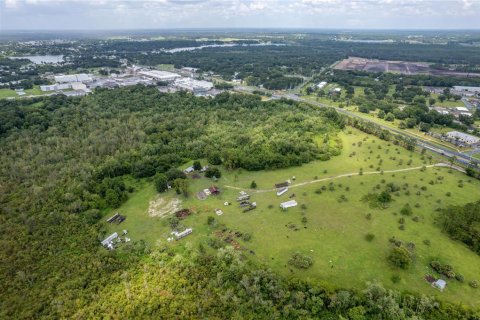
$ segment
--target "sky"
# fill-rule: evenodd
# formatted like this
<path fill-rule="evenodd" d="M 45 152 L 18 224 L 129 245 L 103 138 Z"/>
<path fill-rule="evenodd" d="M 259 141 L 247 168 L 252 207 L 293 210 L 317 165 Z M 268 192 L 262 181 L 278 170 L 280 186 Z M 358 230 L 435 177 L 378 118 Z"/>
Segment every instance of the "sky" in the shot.
<path fill-rule="evenodd" d="M 307 28 L 330 29 L 480 29 L 480 0 L 301 0 L 0 0 L 0 31 L 11 30 L 50 30 L 159 29 L 197 28 Z"/>

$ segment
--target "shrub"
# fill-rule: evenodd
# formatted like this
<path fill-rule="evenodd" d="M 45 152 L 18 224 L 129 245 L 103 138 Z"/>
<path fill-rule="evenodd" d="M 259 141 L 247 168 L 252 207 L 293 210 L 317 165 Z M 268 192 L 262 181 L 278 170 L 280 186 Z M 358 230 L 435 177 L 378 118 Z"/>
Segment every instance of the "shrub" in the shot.
<path fill-rule="evenodd" d="M 245 241 L 250 241 L 250 240 L 252 236 L 252 234 L 247 232 L 242 235 L 242 239 Z"/>
<path fill-rule="evenodd" d="M 202 169 L 202 165 L 201 165 L 200 161 L 196 160 L 198 161 L 194 161 L 193 164 L 193 166 L 194 170 L 199 171 Z"/>
<path fill-rule="evenodd" d="M 456 280 L 462 283 L 464 282 L 464 276 L 460 274 L 456 274 L 455 277 Z"/>
<path fill-rule="evenodd" d="M 347 313 L 348 319 L 355 320 L 362 320 L 367 319 L 365 315 L 366 313 L 366 311 L 364 307 L 362 306 L 357 306 L 350 308 Z"/>
<path fill-rule="evenodd" d="M 390 193 L 386 191 L 384 191 L 378 195 L 377 199 L 379 202 L 384 204 L 390 202 L 392 199 Z"/>
<path fill-rule="evenodd" d="M 395 284 L 400 282 L 401 281 L 401 277 L 400 276 L 395 274 L 396 275 L 392 275 L 391 280 L 394 284 L 395 282 Z"/>
<path fill-rule="evenodd" d="M 365 217 L 367 220 L 371 220 L 372 216 L 372 215 L 373 214 L 369 213 L 365 215 Z"/>
<path fill-rule="evenodd" d="M 307 269 L 313 265 L 313 259 L 307 255 L 303 255 L 297 252 L 298 253 L 294 253 L 288 262 L 291 266 L 292 265 L 297 268 L 302 269 Z"/>
<path fill-rule="evenodd" d="M 155 187 L 158 192 L 163 192 L 167 190 L 168 189 L 167 184 L 168 183 L 167 176 L 163 174 L 159 173 L 157 173 L 154 178 L 154 183 Z"/>
<path fill-rule="evenodd" d="M 430 240 L 426 239 L 422 242 L 426 245 L 429 246 L 430 246 L 431 243 Z"/>
<path fill-rule="evenodd" d="M 207 220 L 207 224 L 211 226 L 213 226 L 215 223 L 215 218 L 212 216 L 208 216 Z"/>
<path fill-rule="evenodd" d="M 184 172 L 180 170 L 175 168 L 171 168 L 171 169 L 167 171 L 166 176 L 168 181 L 173 181 L 177 179 L 186 179 L 186 176 Z"/>
<path fill-rule="evenodd" d="M 478 288 L 479 285 L 477 280 L 473 280 L 469 282 L 469 285 L 473 288 Z"/>
<path fill-rule="evenodd" d="M 208 162 L 213 165 L 220 165 L 222 162 L 222 160 L 219 154 L 217 153 L 213 153 L 208 156 Z"/>
<path fill-rule="evenodd" d="M 208 245 L 213 248 L 215 249 L 219 249 L 219 248 L 223 247 L 224 243 L 219 239 L 213 236 L 208 239 Z"/>
<path fill-rule="evenodd" d="M 365 239 L 369 242 L 373 241 L 373 240 L 375 237 L 375 235 L 371 233 L 367 233 L 369 234 L 366 234 Z"/>
<path fill-rule="evenodd" d="M 205 176 L 208 178 L 214 178 L 212 177 L 220 178 L 222 174 L 221 173 L 219 169 L 214 167 L 209 167 L 205 172 Z"/>
<path fill-rule="evenodd" d="M 436 261 L 431 261 L 430 264 L 431 267 L 436 271 L 440 270 L 441 264 L 440 262 Z"/>
<path fill-rule="evenodd" d="M 394 266 L 402 269 L 406 269 L 413 263 L 412 258 L 410 253 L 406 248 L 402 247 L 393 247 L 387 259 Z"/>
<path fill-rule="evenodd" d="M 171 228 L 174 229 L 179 225 L 180 221 L 180 219 L 174 215 L 174 216 L 169 217 L 167 220 Z"/>
<path fill-rule="evenodd" d="M 253 180 L 251 183 L 250 188 L 252 189 L 256 189 L 257 187 L 257 185 L 255 181 Z"/>

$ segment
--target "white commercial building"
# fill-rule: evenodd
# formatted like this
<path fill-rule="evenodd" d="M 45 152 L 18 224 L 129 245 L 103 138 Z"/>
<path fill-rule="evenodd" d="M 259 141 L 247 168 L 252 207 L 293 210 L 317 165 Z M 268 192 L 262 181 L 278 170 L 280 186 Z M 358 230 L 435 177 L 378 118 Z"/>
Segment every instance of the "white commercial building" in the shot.
<path fill-rule="evenodd" d="M 41 84 L 40 89 L 42 92 L 53 91 L 59 90 L 58 89 L 56 84 L 52 85 L 42 85 Z"/>
<path fill-rule="evenodd" d="M 74 90 L 86 90 L 87 88 L 85 84 L 81 82 L 75 82 L 71 83 L 71 88 Z"/>
<path fill-rule="evenodd" d="M 472 135 L 456 131 L 451 131 L 446 134 L 446 135 L 449 139 L 453 140 L 469 145 L 474 145 L 479 143 L 480 142 L 480 138 Z"/>
<path fill-rule="evenodd" d="M 455 86 L 453 87 L 455 91 L 460 91 L 474 93 L 480 93 L 480 87 L 464 86 Z"/>
<path fill-rule="evenodd" d="M 42 85 L 40 86 L 40 90 L 44 92 L 70 89 L 79 90 L 86 90 L 86 85 L 80 82 L 74 82 L 70 83 L 58 83 L 51 85 Z"/>
<path fill-rule="evenodd" d="M 166 71 L 151 70 L 149 71 L 142 71 L 138 72 L 138 74 L 158 81 L 167 81 L 169 82 L 181 77 L 181 76 L 175 73 L 170 72 Z"/>
<path fill-rule="evenodd" d="M 54 76 L 55 82 L 62 83 L 82 82 L 89 82 L 93 80 L 91 76 L 92 75 L 84 74 L 73 74 L 71 75 L 62 75 Z"/>
<path fill-rule="evenodd" d="M 199 80 L 195 80 L 190 78 L 182 78 L 175 81 L 175 85 L 178 89 L 190 91 L 196 95 L 204 95 L 210 90 L 214 87 L 213 83 L 208 81 Z"/>

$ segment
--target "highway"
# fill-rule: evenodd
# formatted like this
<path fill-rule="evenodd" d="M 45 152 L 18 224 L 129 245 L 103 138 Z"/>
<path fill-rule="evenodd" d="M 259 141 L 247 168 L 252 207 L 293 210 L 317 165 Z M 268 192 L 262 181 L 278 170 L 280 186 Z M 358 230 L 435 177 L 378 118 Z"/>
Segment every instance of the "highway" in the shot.
<path fill-rule="evenodd" d="M 449 158 L 456 157 L 456 161 L 467 166 L 473 163 L 478 163 L 479 161 L 467 154 L 451 150 L 414 136 L 399 129 L 392 128 L 378 123 L 349 111 L 333 106 L 299 97 L 298 95 L 290 93 L 286 93 L 284 94 L 272 94 L 272 99 L 277 99 L 284 98 L 306 103 L 312 105 L 323 108 L 333 108 L 338 112 L 347 116 L 357 118 L 363 121 L 367 121 L 393 133 L 414 139 L 418 147 L 427 149 L 439 155 Z M 251 93 L 254 89 L 242 86 L 236 86 L 233 90 L 244 93 Z"/>

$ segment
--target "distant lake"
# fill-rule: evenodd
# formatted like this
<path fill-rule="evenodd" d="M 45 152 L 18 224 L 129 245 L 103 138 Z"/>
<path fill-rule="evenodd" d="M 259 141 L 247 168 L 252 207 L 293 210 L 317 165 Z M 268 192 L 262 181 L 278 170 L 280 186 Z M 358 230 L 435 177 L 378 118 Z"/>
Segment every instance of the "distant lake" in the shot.
<path fill-rule="evenodd" d="M 378 40 L 373 40 L 365 39 L 367 40 L 355 39 L 338 39 L 337 41 L 345 42 L 360 43 L 373 43 L 371 44 L 379 43 L 392 43 L 396 42 L 392 39 Z"/>
<path fill-rule="evenodd" d="M 267 43 L 247 44 L 239 44 L 235 43 L 221 44 L 203 45 L 195 47 L 184 47 L 165 50 L 162 51 L 166 52 L 173 53 L 198 50 L 205 48 L 227 47 L 244 46 L 283 46 L 284 44 L 279 43 L 275 43 L 265 42 Z"/>
<path fill-rule="evenodd" d="M 64 60 L 63 55 L 37 55 L 33 56 L 26 56 L 10 57 L 10 59 L 27 59 L 36 64 L 40 64 L 44 63 L 46 64 L 63 62 Z"/>
<path fill-rule="evenodd" d="M 164 51 L 167 52 L 172 53 L 188 51 L 192 51 L 201 49 L 205 48 L 216 47 L 230 47 L 237 46 L 237 44 L 213 44 L 211 45 L 204 45 L 196 47 L 187 47 L 177 48 L 166 50 Z"/>

